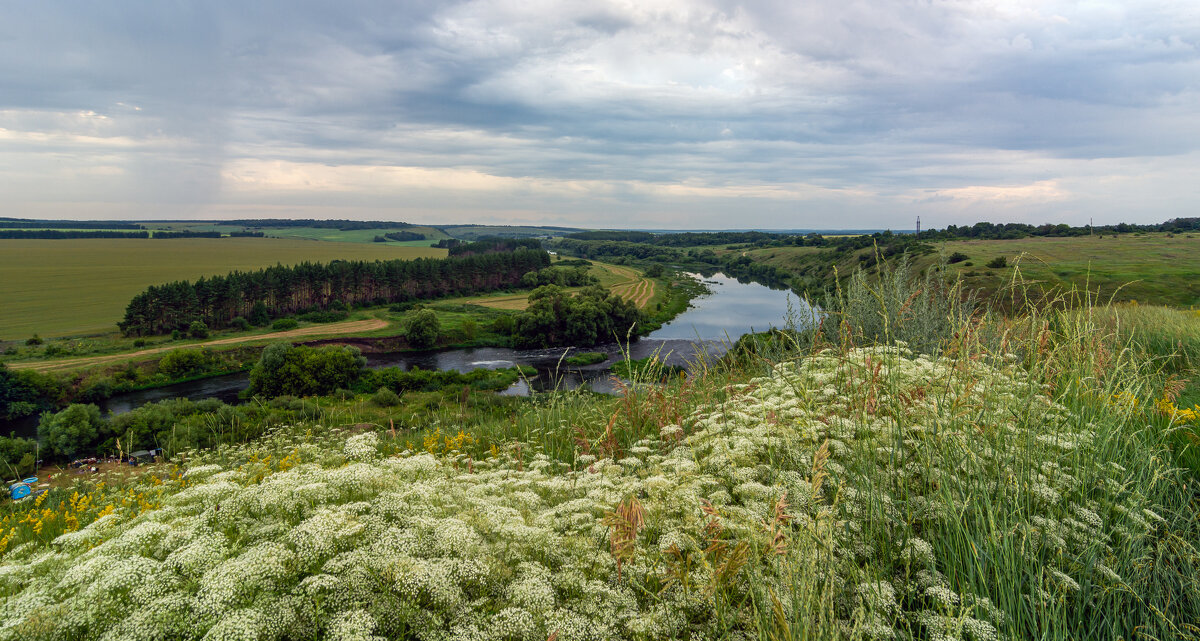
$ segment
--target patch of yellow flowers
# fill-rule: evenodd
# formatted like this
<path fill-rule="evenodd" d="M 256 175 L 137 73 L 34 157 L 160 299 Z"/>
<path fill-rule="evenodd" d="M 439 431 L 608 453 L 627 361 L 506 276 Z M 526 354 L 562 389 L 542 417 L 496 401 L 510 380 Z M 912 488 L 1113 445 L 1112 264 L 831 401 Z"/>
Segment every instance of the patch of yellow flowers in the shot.
<path fill-rule="evenodd" d="M 181 487 L 186 482 L 179 470 L 167 473 L 166 480 L 155 474 L 145 474 L 138 482 L 120 487 L 108 487 L 102 480 L 90 486 L 78 485 L 72 489 L 52 489 L 39 495 L 35 499 L 8 504 L 0 517 L 0 554 L 25 543 L 43 545 L 64 533 L 76 531 L 100 518 L 114 513 L 126 518 L 132 518 L 143 512 L 159 508 L 164 495 Z"/>
<path fill-rule="evenodd" d="M 440 427 L 432 433 L 426 435 L 423 440 L 421 449 L 429 454 L 438 455 L 446 455 L 461 452 L 465 446 L 476 444 L 476 439 L 460 429 L 455 435 L 443 434 Z"/>
<path fill-rule="evenodd" d="M 1156 401 L 1156 409 L 1163 415 L 1171 419 L 1172 423 L 1196 423 L 1200 416 L 1200 405 L 1196 405 L 1191 408 L 1182 408 L 1178 407 L 1169 399 L 1165 397 Z"/>

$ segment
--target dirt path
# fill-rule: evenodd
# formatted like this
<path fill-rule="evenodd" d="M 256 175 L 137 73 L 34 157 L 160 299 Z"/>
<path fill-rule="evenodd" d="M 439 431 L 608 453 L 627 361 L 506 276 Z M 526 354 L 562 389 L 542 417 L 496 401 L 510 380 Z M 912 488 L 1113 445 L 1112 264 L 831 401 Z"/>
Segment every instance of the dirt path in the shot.
<path fill-rule="evenodd" d="M 180 346 L 161 347 L 117 354 L 42 362 L 7 364 L 10 369 L 25 369 L 37 371 L 48 371 L 84 367 L 153 355 L 183 348 L 221 346 L 255 341 L 285 339 L 321 335 L 344 334 L 374 331 L 386 327 L 387 321 L 380 319 L 368 319 L 357 321 L 348 321 L 307 327 L 293 330 L 249 336 L 234 337 Z"/>

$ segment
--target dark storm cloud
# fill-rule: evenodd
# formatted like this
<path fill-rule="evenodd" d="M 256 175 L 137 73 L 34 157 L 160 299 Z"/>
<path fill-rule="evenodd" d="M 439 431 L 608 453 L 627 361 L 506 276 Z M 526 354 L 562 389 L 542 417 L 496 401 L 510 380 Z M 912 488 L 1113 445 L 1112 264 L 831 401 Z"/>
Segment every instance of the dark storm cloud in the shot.
<path fill-rule="evenodd" d="M 1079 221 L 1086 209 L 1117 219 L 1161 219 L 1185 210 L 1197 191 L 1187 178 L 1197 170 L 1200 11 L 1182 2 L 1087 3 L 909 1 L 566 3 L 497 2 L 29 3 L 13 6 L 0 30 L 0 186 L 8 199 L 38 213 L 159 217 L 301 208 L 313 215 L 384 212 L 483 220 L 529 217 L 584 224 L 671 226 L 820 226 L 832 214 L 873 227 L 922 211 L 945 222 L 992 217 Z M 1141 201 L 1154 208 L 1123 209 Z"/>

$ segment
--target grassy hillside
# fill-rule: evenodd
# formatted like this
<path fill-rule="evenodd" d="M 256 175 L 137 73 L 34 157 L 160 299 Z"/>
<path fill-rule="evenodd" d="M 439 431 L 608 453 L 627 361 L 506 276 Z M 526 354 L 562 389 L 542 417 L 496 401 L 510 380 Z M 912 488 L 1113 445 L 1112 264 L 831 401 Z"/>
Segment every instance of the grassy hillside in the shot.
<path fill-rule="evenodd" d="M 1177 468 L 1168 433 L 1188 429 L 1156 408 L 1160 380 L 1091 314 L 1035 311 L 1019 318 L 987 319 L 970 332 L 944 325 L 937 356 L 915 354 L 902 345 L 859 347 L 814 335 L 788 335 L 666 386 L 630 385 L 619 399 L 560 393 L 479 413 L 479 397 L 437 403 L 436 416 L 391 430 L 378 409 L 366 421 L 350 400 L 311 399 L 313 411 L 244 444 L 190 453 L 128 482 L 54 489 L 38 502 L 7 504 L 0 516 L 0 639 L 198 638 L 628 639 L 1197 639 L 1200 616 L 1200 534 L 1194 472 Z M 840 324 L 861 336 L 877 314 L 852 312 Z M 900 318 L 888 332 L 929 334 L 932 325 Z M 214 435 L 224 430 L 217 415 L 197 428 Z"/>
<path fill-rule="evenodd" d="M 445 250 L 413 247 L 393 247 L 382 244 L 319 243 L 296 239 L 247 238 L 144 240 L 132 239 L 38 240 L 0 240 L 0 301 L 4 302 L 0 320 L 0 339 L 24 339 L 36 333 L 49 337 L 114 331 L 130 299 L 149 285 L 275 265 L 339 259 L 385 259 L 445 256 Z"/>
<path fill-rule="evenodd" d="M 933 242 L 934 252 L 915 257 L 914 267 L 918 272 L 934 265 L 941 259 L 960 253 L 968 258 L 950 265 L 952 275 L 961 275 L 969 288 L 980 291 L 985 297 L 1004 288 L 1013 278 L 1013 265 L 1019 265 L 1022 276 L 1045 290 L 1088 289 L 1106 301 L 1112 295 L 1115 301 L 1136 301 L 1191 308 L 1200 303 L 1200 234 L 1147 233 L 1063 238 L 1038 237 L 1010 240 L 970 240 Z M 808 286 L 830 285 L 835 265 L 844 279 L 860 265 L 874 265 L 873 250 L 869 248 L 846 254 L 835 254 L 820 247 L 779 247 L 743 250 L 720 249 L 717 254 L 744 254 L 753 260 L 789 270 Z M 988 263 L 1001 257 L 1007 261 L 1007 268 L 988 267 Z"/>

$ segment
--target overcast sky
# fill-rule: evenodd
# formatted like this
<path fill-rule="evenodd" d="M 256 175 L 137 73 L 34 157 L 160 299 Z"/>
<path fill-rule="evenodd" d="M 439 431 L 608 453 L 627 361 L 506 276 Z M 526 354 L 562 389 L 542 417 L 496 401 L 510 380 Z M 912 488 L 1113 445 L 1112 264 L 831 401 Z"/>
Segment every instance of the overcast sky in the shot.
<path fill-rule="evenodd" d="M 82 218 L 344 217 L 442 224 L 464 222 L 647 228 L 911 228 L 918 214 L 926 227 L 983 220 L 1070 223 L 1151 222 L 1200 214 L 1200 2 L 1193 0 L 1055 2 L 1030 0 L 835 0 L 568 2 L 489 0 L 470 2 L 205 2 L 78 2 L 5 2 L 0 26 L 0 216 Z"/>

